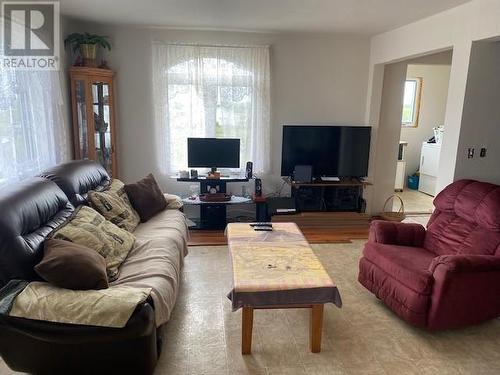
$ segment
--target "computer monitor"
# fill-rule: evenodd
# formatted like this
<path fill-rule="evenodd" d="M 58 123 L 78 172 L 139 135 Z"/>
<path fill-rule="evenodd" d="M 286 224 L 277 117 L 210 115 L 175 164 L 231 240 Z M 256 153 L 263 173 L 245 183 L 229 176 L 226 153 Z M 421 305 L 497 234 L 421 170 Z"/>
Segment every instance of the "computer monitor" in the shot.
<path fill-rule="evenodd" d="M 240 168 L 240 139 L 216 138 L 188 138 L 188 167 L 211 168 L 214 172 L 218 167 L 229 168 Z"/>

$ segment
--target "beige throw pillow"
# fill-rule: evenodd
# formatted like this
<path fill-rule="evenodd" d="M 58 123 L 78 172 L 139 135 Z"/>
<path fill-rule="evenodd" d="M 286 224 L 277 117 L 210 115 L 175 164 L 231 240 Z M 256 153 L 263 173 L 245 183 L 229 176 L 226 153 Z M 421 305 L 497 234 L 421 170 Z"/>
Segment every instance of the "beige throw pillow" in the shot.
<path fill-rule="evenodd" d="M 99 192 L 95 191 L 89 191 L 88 198 L 92 207 L 114 224 L 121 228 L 131 232 L 136 228 L 140 221 L 139 215 L 132 206 L 124 188 L 124 184 L 119 180 L 113 179 L 108 189 Z"/>
<path fill-rule="evenodd" d="M 92 208 L 85 206 L 80 206 L 75 211 L 68 221 L 62 226 L 53 231 L 50 237 L 56 239 L 68 241 L 88 247 L 96 251 L 105 258 L 106 264 L 106 270 L 108 278 L 111 281 L 117 278 L 120 266 L 126 258 L 135 243 L 135 237 L 130 233 L 120 228 L 106 219 Z"/>
<path fill-rule="evenodd" d="M 165 193 L 164 195 L 167 202 L 167 209 L 180 209 L 183 207 L 183 203 L 181 198 L 179 196 L 171 194 Z"/>

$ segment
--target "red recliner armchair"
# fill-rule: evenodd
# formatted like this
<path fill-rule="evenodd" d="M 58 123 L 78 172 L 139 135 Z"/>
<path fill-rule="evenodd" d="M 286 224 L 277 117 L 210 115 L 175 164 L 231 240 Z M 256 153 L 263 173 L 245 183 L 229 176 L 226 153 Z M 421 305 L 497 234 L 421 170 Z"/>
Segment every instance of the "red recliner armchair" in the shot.
<path fill-rule="evenodd" d="M 462 180 L 452 183 L 434 198 L 435 210 L 425 228 L 418 224 L 372 221 L 369 238 L 359 263 L 359 282 L 372 292 L 399 316 L 411 324 L 431 330 L 437 330 L 461 327 L 479 323 L 500 316 L 500 186 L 471 180 Z"/>

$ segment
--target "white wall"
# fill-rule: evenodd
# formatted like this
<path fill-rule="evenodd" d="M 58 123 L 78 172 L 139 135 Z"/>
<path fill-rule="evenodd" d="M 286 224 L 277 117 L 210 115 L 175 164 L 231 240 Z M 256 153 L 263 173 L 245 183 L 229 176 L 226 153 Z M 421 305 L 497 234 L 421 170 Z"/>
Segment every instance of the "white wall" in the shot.
<path fill-rule="evenodd" d="M 383 85 L 379 118 L 375 123 L 377 136 L 373 143 L 375 147 L 375 154 L 374 165 L 370 179 L 373 183 L 370 200 L 369 212 L 378 213 L 382 211 L 384 203 L 388 197 L 394 194 L 394 184 L 396 173 L 396 164 L 401 127 L 401 116 L 403 103 L 404 83 L 406 76 L 407 66 L 406 62 L 399 62 L 385 65 L 383 76 Z"/>
<path fill-rule="evenodd" d="M 118 100 L 118 113 L 119 165 L 120 177 L 126 181 L 137 180 L 150 171 L 159 174 L 156 164 L 154 146 L 151 69 L 151 41 L 226 44 L 259 45 L 271 45 L 271 102 L 272 148 L 271 152 L 273 176 L 265 179 L 264 190 L 270 191 L 280 183 L 282 124 L 312 124 L 365 125 L 364 117 L 367 91 L 369 50 L 369 39 L 364 37 L 321 34 L 269 34 L 230 32 L 173 30 L 105 26 L 78 22 L 72 20 L 73 31 L 89 31 L 111 36 L 113 51 L 106 56 L 110 66 L 115 70 Z M 162 182 L 165 187 L 175 192 L 188 189 L 185 184 L 179 184 L 163 175 Z"/>
<path fill-rule="evenodd" d="M 375 36 L 371 39 L 370 66 L 366 119 L 370 121 L 370 125 L 377 126 L 372 121 L 378 117 L 372 113 L 380 109 L 382 85 L 380 84 L 383 71 L 380 66 L 392 62 L 403 60 L 449 49 L 453 49 L 453 59 L 450 74 L 449 90 L 446 108 L 445 121 L 445 134 L 443 142 L 440 163 L 440 173 L 437 183 L 438 191 L 460 176 L 456 172 L 462 168 L 456 165 L 463 160 L 457 160 L 457 156 L 466 152 L 459 144 L 463 110 L 472 41 L 500 36 L 500 0 L 476 0 L 394 30 Z M 390 191 L 380 191 L 376 195 L 388 195 Z M 387 173 L 385 178 L 389 178 L 391 173 Z M 480 127 L 476 131 L 482 131 Z"/>
<path fill-rule="evenodd" d="M 460 152 L 457 159 L 457 167 L 455 173 L 455 178 L 471 178 L 500 184 L 500 94 L 500 42 L 474 42 L 472 46 L 464 105 L 459 145 Z M 473 158 L 468 159 L 466 150 L 474 147 L 475 153 Z M 480 158 L 480 147 L 487 147 L 486 157 Z"/>
<path fill-rule="evenodd" d="M 407 78 L 422 78 L 422 84 L 420 104 L 419 122 L 417 127 L 402 127 L 401 132 L 400 139 L 408 142 L 405 155 L 406 165 L 406 174 L 411 176 L 419 167 L 422 142 L 426 141 L 433 136 L 433 127 L 444 124 L 450 72 L 451 66 L 447 65 L 421 65 L 409 64 L 407 70 Z"/>

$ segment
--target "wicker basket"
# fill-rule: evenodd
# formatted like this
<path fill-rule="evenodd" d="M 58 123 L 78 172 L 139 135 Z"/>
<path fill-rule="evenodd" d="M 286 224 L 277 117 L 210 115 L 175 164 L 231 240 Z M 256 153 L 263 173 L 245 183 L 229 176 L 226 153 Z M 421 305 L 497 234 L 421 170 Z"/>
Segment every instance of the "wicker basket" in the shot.
<path fill-rule="evenodd" d="M 395 194 L 389 197 L 385 202 L 383 207 L 383 211 L 380 215 L 381 220 L 393 221 L 397 221 L 399 222 L 405 219 L 405 212 L 404 203 L 401 197 Z M 387 211 L 387 206 L 390 201 L 391 203 L 393 198 L 399 200 L 400 204 L 399 210 L 396 212 L 391 211 Z"/>

